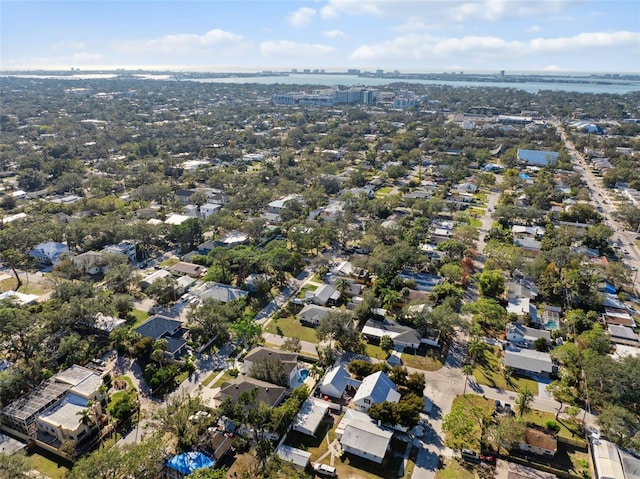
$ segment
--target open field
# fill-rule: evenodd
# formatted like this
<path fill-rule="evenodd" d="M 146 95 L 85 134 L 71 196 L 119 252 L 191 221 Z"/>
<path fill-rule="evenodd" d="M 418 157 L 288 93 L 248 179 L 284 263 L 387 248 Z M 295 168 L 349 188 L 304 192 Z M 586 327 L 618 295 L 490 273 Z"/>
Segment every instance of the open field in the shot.
<path fill-rule="evenodd" d="M 314 328 L 302 325 L 298 319 L 292 315 L 286 318 L 272 320 L 266 328 L 264 332 L 280 335 L 287 337 L 297 337 L 302 341 L 306 341 L 315 343 L 318 342 Z"/>

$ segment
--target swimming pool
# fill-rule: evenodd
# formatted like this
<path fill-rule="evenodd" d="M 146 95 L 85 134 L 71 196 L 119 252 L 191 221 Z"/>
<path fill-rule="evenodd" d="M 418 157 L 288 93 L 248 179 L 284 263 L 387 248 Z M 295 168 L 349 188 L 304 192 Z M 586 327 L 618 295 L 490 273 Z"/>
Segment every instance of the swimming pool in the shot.
<path fill-rule="evenodd" d="M 307 369 L 304 369 L 300 370 L 300 380 L 304 382 L 308 377 L 309 375 L 309 370 Z"/>
<path fill-rule="evenodd" d="M 546 324 L 546 328 L 550 330 L 555 330 L 559 328 L 559 326 L 557 322 L 555 321 L 548 321 Z"/>

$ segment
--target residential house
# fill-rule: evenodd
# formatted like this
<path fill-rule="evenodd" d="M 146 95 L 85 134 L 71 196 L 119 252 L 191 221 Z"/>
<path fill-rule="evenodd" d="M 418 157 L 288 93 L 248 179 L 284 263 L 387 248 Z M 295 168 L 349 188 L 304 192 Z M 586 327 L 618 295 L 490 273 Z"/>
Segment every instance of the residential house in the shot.
<path fill-rule="evenodd" d="M 287 385 L 291 387 L 299 382 L 300 376 L 300 370 L 298 366 L 298 354 L 261 346 L 259 346 L 252 349 L 244 358 L 244 368 L 247 374 L 251 375 L 251 371 L 256 362 L 272 359 L 278 361 L 283 367 L 288 379 Z"/>
<path fill-rule="evenodd" d="M 308 291 L 304 298 L 309 300 L 315 304 L 320 306 L 324 306 L 334 304 L 340 299 L 341 293 L 332 286 L 328 284 L 323 284 L 314 291 Z"/>
<path fill-rule="evenodd" d="M 173 213 L 168 216 L 164 221 L 165 224 L 173 226 L 174 225 L 179 225 L 190 219 L 191 219 L 191 217 L 184 215 Z M 150 223 L 153 220 L 149 220 Z"/>
<path fill-rule="evenodd" d="M 190 330 L 183 327 L 181 321 L 159 315 L 154 315 L 148 319 L 134 330 L 137 333 L 144 337 L 149 337 L 155 340 L 166 339 L 169 345 L 164 353 L 173 359 L 177 359 L 185 354 L 187 350 L 187 342 L 185 338 Z"/>
<path fill-rule="evenodd" d="M 514 244 L 520 248 L 523 252 L 529 256 L 537 256 L 541 250 L 542 246 L 541 242 L 534 239 L 525 237 L 526 238 L 514 238 Z"/>
<path fill-rule="evenodd" d="M 326 416 L 330 408 L 329 404 L 325 401 L 313 398 L 307 398 L 292 422 L 292 429 L 305 435 L 314 436 L 319 426 Z"/>
<path fill-rule="evenodd" d="M 362 382 L 353 379 L 347 370 L 341 365 L 335 366 L 326 373 L 322 379 L 319 386 L 319 390 L 322 395 L 334 398 L 342 398 L 345 391 L 348 386 L 359 388 Z"/>
<path fill-rule="evenodd" d="M 106 266 L 108 258 L 103 253 L 95 251 L 87 251 L 87 252 L 71 257 L 73 263 L 75 268 L 90 275 L 94 275 L 106 272 L 107 266 Z"/>
<path fill-rule="evenodd" d="M 29 253 L 29 256 L 33 257 L 37 262 L 43 265 L 49 265 L 58 264 L 61 260 L 63 256 L 69 254 L 69 249 L 65 244 L 53 241 L 37 244 Z"/>
<path fill-rule="evenodd" d="M 538 321 L 536 307 L 531 302 L 529 298 L 515 297 L 517 298 L 509 298 L 507 306 L 507 312 L 510 313 L 515 314 L 519 320 L 523 320 L 527 313 L 530 317 L 531 321 L 536 322 Z"/>
<path fill-rule="evenodd" d="M 441 284 L 445 280 L 442 276 L 433 275 L 425 273 L 416 273 L 410 272 L 405 270 L 398 274 L 401 279 L 415 282 L 415 287 L 412 289 L 422 292 L 426 292 L 430 293 L 433 292 L 433 288 L 439 284 Z"/>
<path fill-rule="evenodd" d="M 367 338 L 379 341 L 384 336 L 390 337 L 393 342 L 393 348 L 401 352 L 406 348 L 418 349 L 421 343 L 422 335 L 416 330 L 410 327 L 402 325 L 394 321 L 386 320 L 381 321 L 369 320 L 365 324 L 362 332 Z"/>
<path fill-rule="evenodd" d="M 201 301 L 211 298 L 224 303 L 242 298 L 247 296 L 248 292 L 225 284 L 212 282 L 203 282 L 203 283 L 192 288 L 189 293 L 192 300 Z"/>
<path fill-rule="evenodd" d="M 121 254 L 127 256 L 130 262 L 136 262 L 136 245 L 131 242 L 122 242 L 117 244 L 105 246 L 102 251 L 105 253 L 114 254 Z"/>
<path fill-rule="evenodd" d="M 244 283 L 245 287 L 249 292 L 254 293 L 258 291 L 257 286 L 261 284 L 268 284 L 270 288 L 271 283 L 270 281 L 271 279 L 269 275 L 262 273 L 253 273 L 244 278 Z"/>
<path fill-rule="evenodd" d="M 161 269 L 162 270 L 157 270 L 144 276 L 140 281 L 140 286 L 143 291 L 156 282 L 163 279 L 172 277 L 171 273 L 167 270 Z"/>
<path fill-rule="evenodd" d="M 267 212 L 276 215 L 280 215 L 283 210 L 287 208 L 287 203 L 294 200 L 299 202 L 303 201 L 299 195 L 289 195 L 279 199 L 275 200 L 269 203 L 267 207 Z"/>
<path fill-rule="evenodd" d="M 636 479 L 638 474 L 626 476 L 623 463 L 621 456 L 621 451 L 614 443 L 601 439 L 593 439 L 591 442 L 591 447 L 593 458 L 593 463 L 595 470 L 595 479 L 610 479 L 627 478 Z"/>
<path fill-rule="evenodd" d="M 222 403 L 225 399 L 229 399 L 235 403 L 237 403 L 241 395 L 256 390 L 256 399 L 258 403 L 264 403 L 271 407 L 276 407 L 281 403 L 285 396 L 286 388 L 263 381 L 247 376 L 238 376 L 232 380 L 224 383 L 217 394 L 213 397 L 214 403 L 217 406 Z"/>
<path fill-rule="evenodd" d="M 557 366 L 553 361 L 549 353 L 507 346 L 504 352 L 503 365 L 511 368 L 518 374 L 532 376 L 538 376 L 549 377 L 557 372 Z"/>
<path fill-rule="evenodd" d="M 204 266 L 188 262 L 180 261 L 174 265 L 169 268 L 170 272 L 177 276 L 182 276 L 187 275 L 193 278 L 200 278 L 205 274 L 207 270 Z"/>
<path fill-rule="evenodd" d="M 329 315 L 333 310 L 330 308 L 313 304 L 306 304 L 303 308 L 298 314 L 298 318 L 302 324 L 317 327 L 321 320 Z"/>
<path fill-rule="evenodd" d="M 551 336 L 550 331 L 532 328 L 516 323 L 507 324 L 506 331 L 506 339 L 515 345 L 530 349 L 534 349 L 534 345 L 535 341 L 541 338 L 545 339 L 549 344 L 551 341 Z"/>
<path fill-rule="evenodd" d="M 632 328 L 625 326 L 613 324 L 608 324 L 607 329 L 610 336 L 611 342 L 617 344 L 624 344 L 632 346 L 640 346 L 638 335 L 634 332 Z"/>
<path fill-rule="evenodd" d="M 25 440 L 34 440 L 58 448 L 65 440 L 73 440 L 77 443 L 85 438 L 90 428 L 81 426 L 78 413 L 86 409 L 90 401 L 94 402 L 97 414 L 101 413 L 100 402 L 103 398 L 101 376 L 94 371 L 75 364 L 69 368 L 51 377 L 32 390 L 0 410 L 1 429 Z"/>
<path fill-rule="evenodd" d="M 364 458 L 378 464 L 382 463 L 389 447 L 393 433 L 390 431 L 379 426 L 364 413 L 352 409 L 348 409 L 336 430 L 336 435 L 340 442 L 344 452 Z"/>
<path fill-rule="evenodd" d="M 249 239 L 249 235 L 238 231 L 230 231 L 225 234 L 221 235 L 220 239 L 214 241 L 214 247 L 221 247 L 232 248 L 237 246 L 242 245 L 247 243 Z"/>
<path fill-rule="evenodd" d="M 635 321 L 631 315 L 624 309 L 620 309 L 609 307 L 605 307 L 605 310 L 602 316 L 603 321 L 608 325 L 618 325 L 633 328 L 637 327 Z"/>
<path fill-rule="evenodd" d="M 199 469 L 213 468 L 215 464 L 215 461 L 202 452 L 194 451 L 190 451 L 174 456 L 170 459 L 167 462 L 164 469 L 162 479 L 183 479 Z"/>
<path fill-rule="evenodd" d="M 392 382 L 384 372 L 379 371 L 364 378 L 353 399 L 353 404 L 355 409 L 360 411 L 367 412 L 370 408 L 372 404 L 378 404 L 387 401 L 397 403 L 400 399 L 400 395 L 397 391 L 396 385 Z"/>
<path fill-rule="evenodd" d="M 206 218 L 220 211 L 223 205 L 210 203 L 205 203 L 199 207 L 199 217 L 204 218 Z"/>
<path fill-rule="evenodd" d="M 509 281 L 507 284 L 509 298 L 528 298 L 534 301 L 538 294 L 538 290 L 533 282 L 529 282 Z"/>
<path fill-rule="evenodd" d="M 548 433 L 532 427 L 526 429 L 524 440 L 519 443 L 519 450 L 533 453 L 539 455 L 549 457 L 554 457 L 557 452 L 557 436 Z"/>

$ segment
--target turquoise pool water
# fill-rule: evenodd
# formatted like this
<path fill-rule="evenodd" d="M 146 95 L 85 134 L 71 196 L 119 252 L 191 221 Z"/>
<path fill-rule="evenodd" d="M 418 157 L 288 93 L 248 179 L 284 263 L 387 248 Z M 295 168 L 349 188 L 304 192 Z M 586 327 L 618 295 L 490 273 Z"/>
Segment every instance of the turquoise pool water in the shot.
<path fill-rule="evenodd" d="M 300 378 L 303 382 L 308 378 L 309 374 L 309 373 L 308 369 L 302 369 L 300 372 Z"/>
<path fill-rule="evenodd" d="M 546 327 L 551 330 L 554 330 L 559 329 L 559 326 L 557 322 L 555 321 L 550 321 L 546 323 Z"/>

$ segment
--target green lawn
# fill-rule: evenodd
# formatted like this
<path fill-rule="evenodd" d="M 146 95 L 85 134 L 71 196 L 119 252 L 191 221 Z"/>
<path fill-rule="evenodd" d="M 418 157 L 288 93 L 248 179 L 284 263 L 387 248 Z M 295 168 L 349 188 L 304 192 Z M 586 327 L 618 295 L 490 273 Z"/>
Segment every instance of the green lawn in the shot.
<path fill-rule="evenodd" d="M 315 291 L 318 287 L 317 285 L 308 283 L 300 290 L 297 297 L 300 299 L 304 299 L 306 291 L 307 292 L 311 292 Z"/>
<path fill-rule="evenodd" d="M 45 475 L 52 479 L 64 479 L 69 471 L 66 467 L 58 465 L 56 462 L 44 456 L 37 453 L 34 453 L 27 456 L 30 465 L 34 469 Z"/>
<path fill-rule="evenodd" d="M 425 355 L 419 353 L 415 354 L 411 353 L 402 353 L 401 358 L 404 365 L 418 369 L 429 371 L 435 371 L 441 369 L 444 363 L 442 359 L 437 352 L 430 349 L 428 349 Z"/>
<path fill-rule="evenodd" d="M 233 377 L 230 372 L 230 370 L 226 370 L 222 376 L 216 381 L 212 383 L 212 382 L 219 373 L 220 372 L 213 372 L 207 377 L 203 383 L 203 386 L 213 388 L 221 386 L 224 383 L 233 379 Z"/>
<path fill-rule="evenodd" d="M 138 309 L 133 309 L 129 314 L 129 316 L 134 318 L 134 321 L 131 326 L 133 330 L 134 329 L 140 325 L 150 317 L 149 313 Z"/>
<path fill-rule="evenodd" d="M 533 423 L 544 427 L 546 422 L 551 421 L 555 421 L 561 428 L 557 435 L 577 441 L 586 448 L 587 446 L 586 442 L 582 439 L 583 435 L 582 431 L 574 424 L 566 420 L 556 420 L 554 413 L 533 410 L 524 415 L 524 419 L 528 422 Z"/>
<path fill-rule="evenodd" d="M 166 267 L 171 267 L 178 263 L 180 261 L 179 258 L 175 257 L 171 257 L 159 263 L 159 266 L 163 268 Z"/>
<path fill-rule="evenodd" d="M 483 225 L 482 224 L 481 220 L 474 218 L 469 218 L 469 224 L 474 227 L 479 228 Z"/>
<path fill-rule="evenodd" d="M 176 376 L 174 379 L 177 386 L 179 385 L 187 379 L 190 373 L 188 372 L 190 371 L 185 370 Z"/>
<path fill-rule="evenodd" d="M 436 479 L 475 479 L 477 476 L 474 468 L 471 464 L 467 463 L 460 459 L 452 458 L 448 458 L 445 463 L 443 468 L 437 470 L 435 476 Z"/>
<path fill-rule="evenodd" d="M 329 435 L 329 443 L 335 438 L 335 429 L 337 428 L 338 422 L 336 421 L 335 426 L 327 422 L 322 422 L 316 432 L 316 436 L 314 437 L 294 431 L 288 432 L 285 444 L 298 448 L 311 453 L 310 461 L 315 461 L 325 453 L 328 449 L 328 443 L 325 436 Z"/>
<path fill-rule="evenodd" d="M 387 357 L 387 355 L 378 345 L 366 343 L 366 345 L 365 354 L 370 357 L 382 360 L 385 360 Z"/>
<path fill-rule="evenodd" d="M 378 198 L 383 198 L 390 194 L 393 190 L 393 187 L 382 187 L 375 192 L 375 197 Z"/>
<path fill-rule="evenodd" d="M 518 391 L 529 389 L 533 394 L 537 394 L 538 388 L 537 382 L 527 378 L 512 376 L 508 382 L 502 371 L 502 366 L 499 348 L 489 347 L 485 354 L 484 359 L 485 360 L 475 366 L 473 373 L 474 378 L 478 383 L 505 390 Z"/>
<path fill-rule="evenodd" d="M 265 332 L 276 334 L 281 334 L 286 337 L 297 337 L 302 341 L 306 341 L 316 343 L 318 342 L 316 335 L 315 329 L 311 327 L 302 325 L 298 319 L 293 316 L 288 316 L 290 317 L 279 319 L 273 319 L 268 325 L 265 330 Z"/>
<path fill-rule="evenodd" d="M 42 295 L 52 290 L 50 289 L 45 288 L 45 284 L 39 283 L 23 280 L 23 285 L 17 291 L 24 294 Z M 5 292 L 10 290 L 14 290 L 17 284 L 17 280 L 12 275 L 12 277 L 4 280 L 0 282 L 0 291 Z"/>
<path fill-rule="evenodd" d="M 115 404 L 130 390 L 135 390 L 131 379 L 127 376 L 119 376 L 114 379 L 113 382 L 120 380 L 125 380 L 128 384 L 128 388 L 115 392 L 111 395 L 111 399 L 107 407 L 107 412 L 111 413 Z"/>

